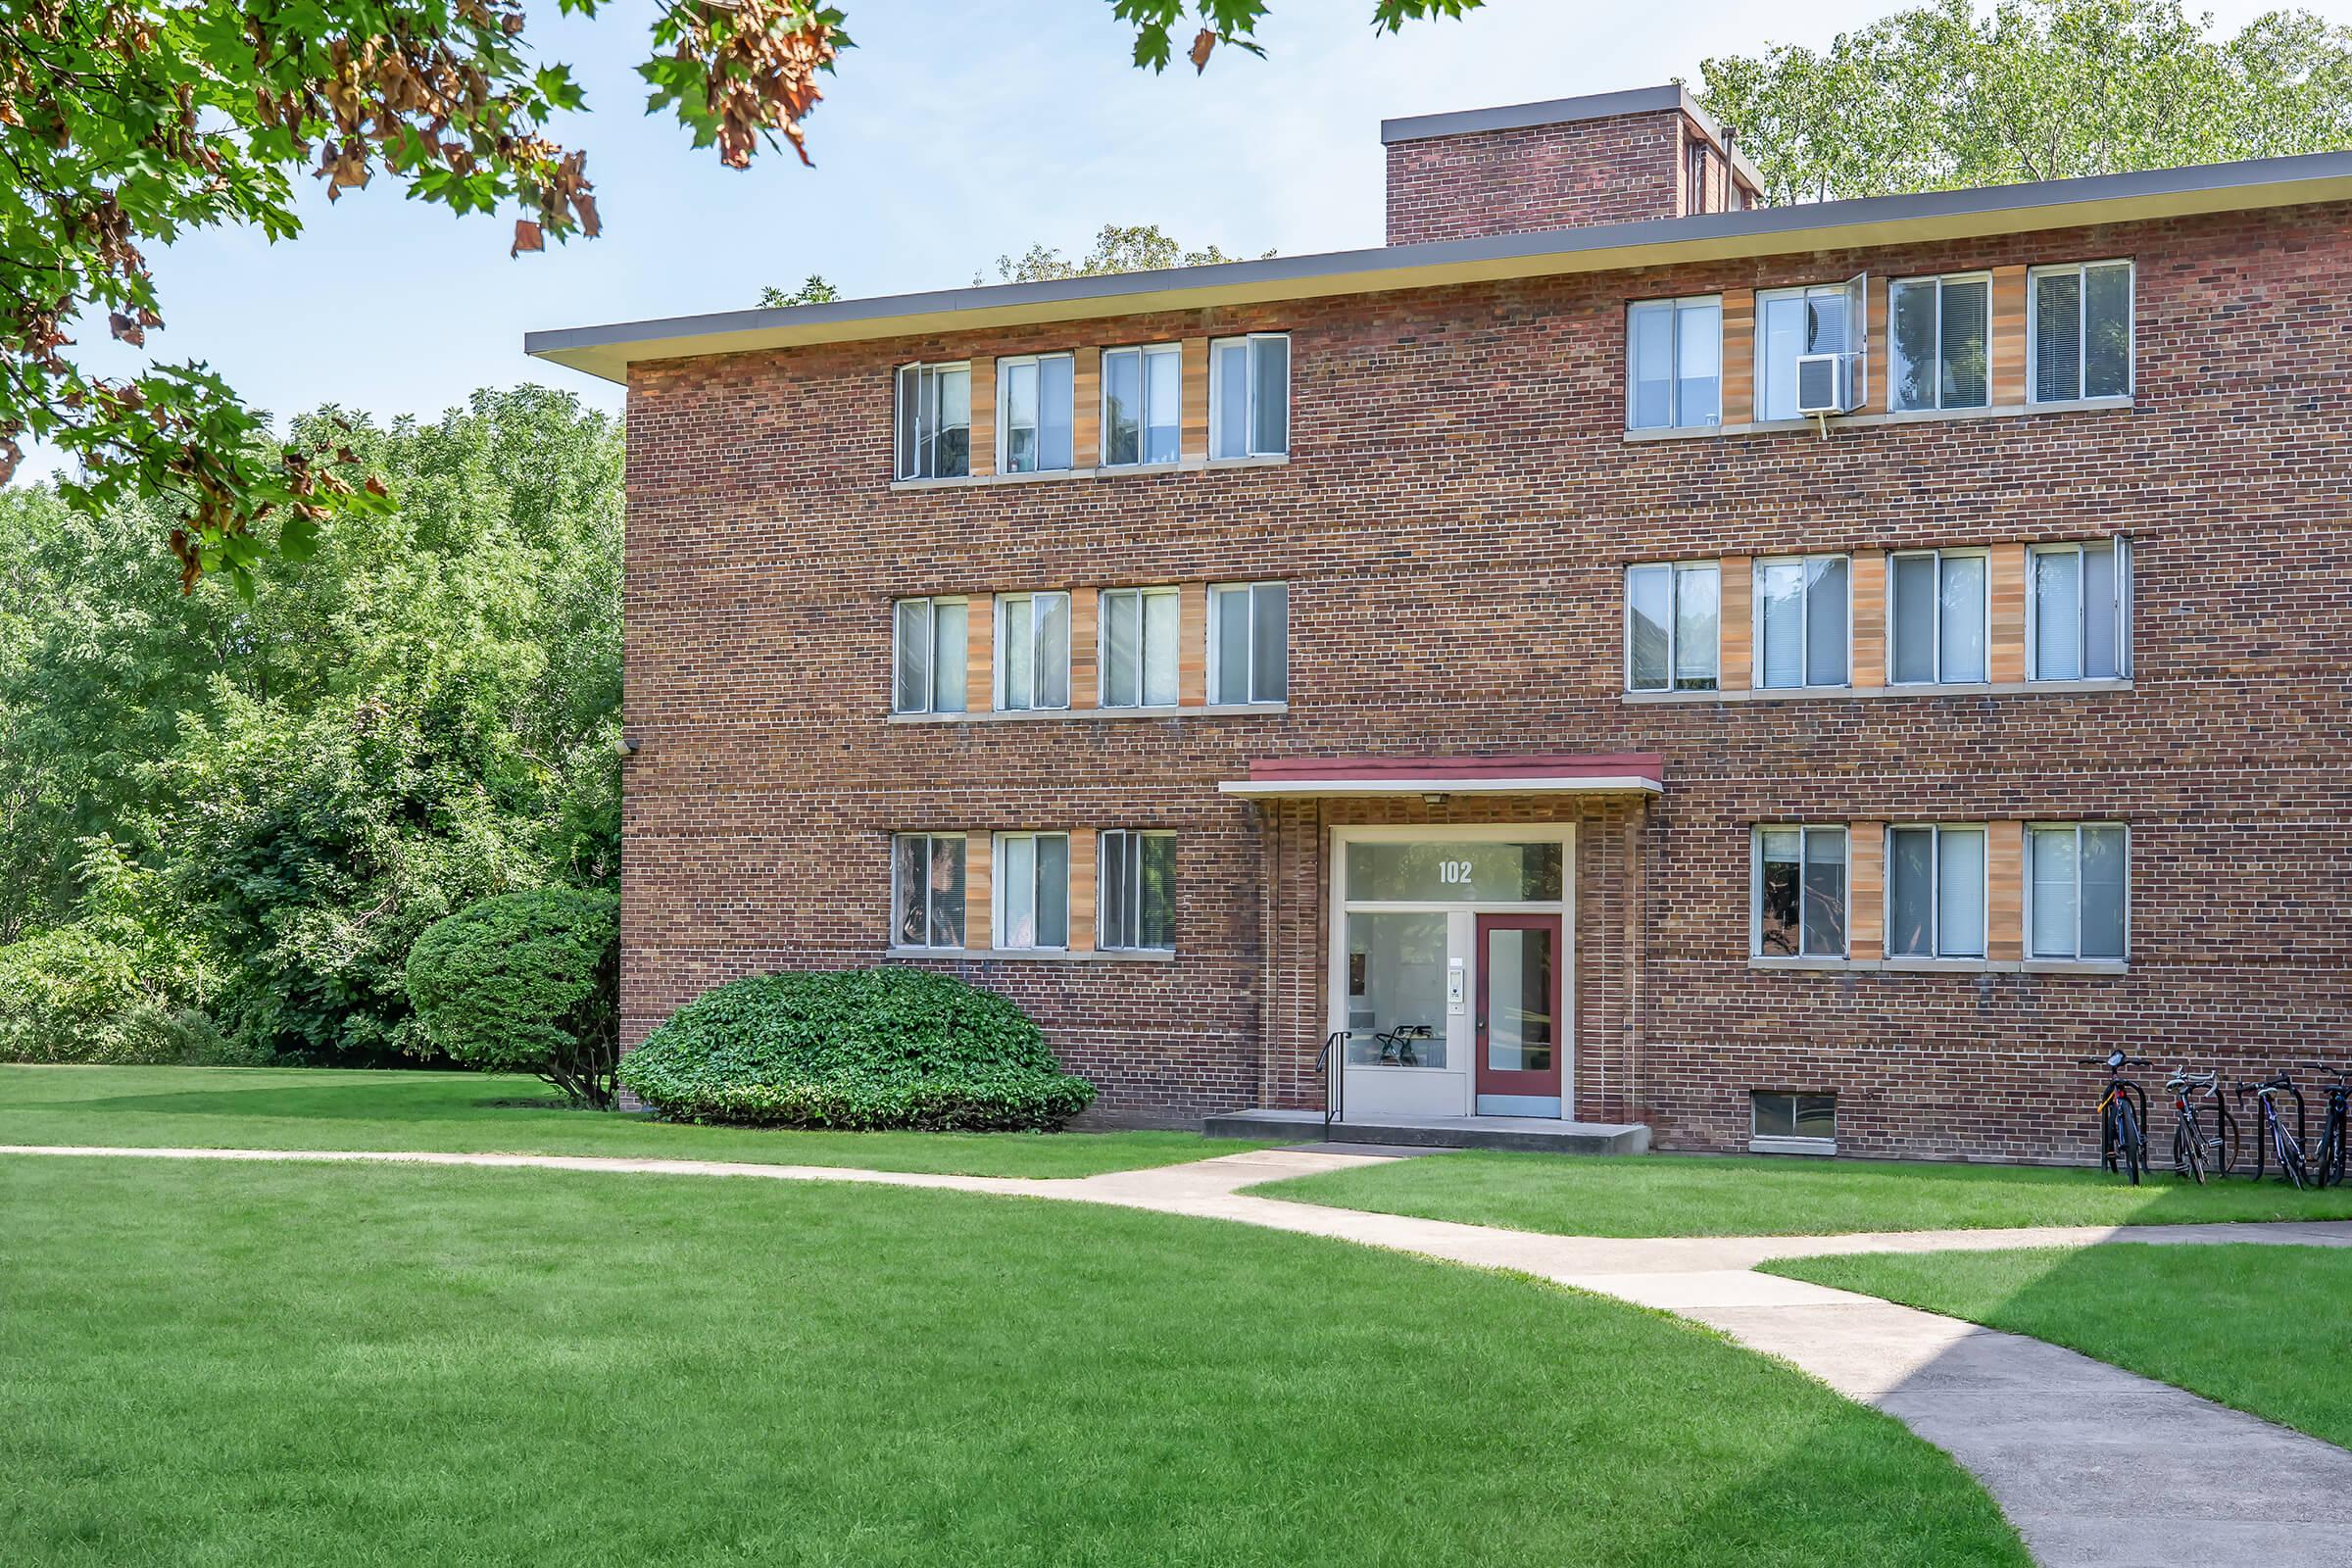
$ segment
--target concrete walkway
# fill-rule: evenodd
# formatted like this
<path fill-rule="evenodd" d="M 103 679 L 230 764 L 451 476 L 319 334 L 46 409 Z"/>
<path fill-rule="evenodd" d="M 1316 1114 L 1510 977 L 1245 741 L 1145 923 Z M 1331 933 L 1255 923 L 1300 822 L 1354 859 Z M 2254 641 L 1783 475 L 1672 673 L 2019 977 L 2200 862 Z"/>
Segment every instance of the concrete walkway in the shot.
<path fill-rule="evenodd" d="M 1334 1238 L 1481 1267 L 1514 1270 L 1701 1321 L 1748 1348 L 1783 1358 L 1853 1398 L 1889 1412 L 1972 1470 L 2021 1531 L 2037 1559 L 2056 1568 L 2100 1568 L 2172 1559 L 2217 1565 L 2261 1562 L 2277 1568 L 2352 1568 L 2352 1531 L 2343 1514 L 2352 1494 L 2352 1452 L 2053 1346 L 1834 1289 L 1751 1272 L 1768 1258 L 1874 1251 L 1918 1251 L 2108 1244 L 2352 1246 L 2352 1221 L 2135 1227 L 2057 1227 L 1812 1237 L 1629 1239 L 1558 1237 L 1243 1196 L 1242 1187 L 1373 1162 L 1380 1157 L 1304 1149 L 1254 1151 L 1187 1164 L 1071 1179 L 986 1178 L 749 1163 L 578 1156 L 0 1146 L 0 1153 L 180 1159 L 368 1162 L 837 1181 L 1098 1202 Z"/>

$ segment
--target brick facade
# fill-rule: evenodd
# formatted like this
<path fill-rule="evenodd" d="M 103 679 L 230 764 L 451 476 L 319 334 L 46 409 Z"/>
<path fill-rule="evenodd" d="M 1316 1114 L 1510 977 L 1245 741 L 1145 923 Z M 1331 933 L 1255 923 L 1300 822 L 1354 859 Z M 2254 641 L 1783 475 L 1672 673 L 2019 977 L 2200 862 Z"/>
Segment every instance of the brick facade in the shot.
<path fill-rule="evenodd" d="M 1329 1012 L 1329 827 L 1348 822 L 1575 820 L 1576 1113 L 1650 1122 L 1662 1149 L 1744 1148 L 1750 1089 L 1836 1092 L 1844 1152 L 2071 1159 L 2096 1146 L 2087 1074 L 2072 1060 L 2114 1047 L 2238 1074 L 2343 1053 L 2352 1007 L 2352 696 L 2346 572 L 2352 565 L 2352 205 L 2336 204 L 1973 239 L 649 362 L 629 370 L 626 656 L 623 1041 L 715 982 L 767 969 L 875 963 L 887 951 L 891 832 L 1168 827 L 1179 834 L 1175 958 L 928 958 L 1017 1000 L 1119 1116 L 1173 1118 L 1250 1104 L 1320 1104 L 1312 1063 Z M 1630 703 L 1622 694 L 1623 567 L 1640 561 L 2114 537 L 2134 544 L 2134 681 L 2107 691 Z M 2110 257 L 2136 261 L 2137 392 L 2132 407 L 1633 442 L 1623 430 L 1628 300 Z M 2122 974 L 1762 970 L 1749 964 L 1749 833 L 1756 822 L 2019 821 L 2111 819 L 2131 824 L 2132 960 Z M 1279 712 L 890 721 L 893 598 L 1263 578 L 1290 583 L 1290 697 Z M 1290 461 L 1041 481 L 892 487 L 893 365 L 1212 337 L 1260 328 L 1292 334 Z M 1242 803 L 1215 792 L 1256 757 L 1643 751 L 1665 756 L 1666 787 L 1656 799 Z M 1654 216 L 1679 202 L 1674 160 L 1662 177 L 1494 209 L 1500 225 Z M 1392 241 L 1448 223 L 1446 147 L 1393 145 Z M 1593 121 L 1585 138 L 1675 133 Z"/>

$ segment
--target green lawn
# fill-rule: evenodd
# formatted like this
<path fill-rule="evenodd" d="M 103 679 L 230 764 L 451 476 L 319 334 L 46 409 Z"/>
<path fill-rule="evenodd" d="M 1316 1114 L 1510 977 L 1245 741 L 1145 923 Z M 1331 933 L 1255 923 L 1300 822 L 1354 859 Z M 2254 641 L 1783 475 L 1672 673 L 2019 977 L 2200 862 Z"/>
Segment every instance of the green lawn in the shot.
<path fill-rule="evenodd" d="M 2104 1171 L 1754 1157 L 1582 1156 L 1485 1152 L 1459 1152 L 1260 1185 L 1250 1191 L 1268 1198 L 1540 1232 L 1605 1237 L 1837 1234 L 1862 1231 L 2166 1223 L 2352 1217 L 2352 1189 L 2299 1194 L 2279 1184 L 2228 1180 L 2197 1187 L 2159 1174 L 2136 1189 Z"/>
<path fill-rule="evenodd" d="M 0 1155 L 0 1531 L 11 1566 L 783 1563 L 799 1565 L 1200 1563 L 2025 1564 L 2022 1546 L 1974 1481 L 1896 1423 L 1690 1324 L 1530 1280 L 1212 1221 L 964 1194 L 514 1170 L 191 1164 Z"/>
<path fill-rule="evenodd" d="M 2352 1362 L 2342 1352 L 2352 1342 L 2352 1250 L 2266 1245 L 2144 1246 L 2116 1244 L 2070 1250 L 2031 1250 L 1912 1255 L 1873 1254 L 1783 1260 L 1765 1265 L 1767 1271 L 1889 1299 L 2056 1344 L 2352 1448 Z"/>
<path fill-rule="evenodd" d="M 549 1103 L 555 1091 L 528 1077 L 416 1071 L 0 1065 L 0 1144 L 546 1153 L 667 1157 L 1001 1176 L 1067 1177 L 1183 1162 L 1259 1147 L 1178 1132 L 1018 1134 L 861 1133 L 702 1127 L 568 1109 Z"/>

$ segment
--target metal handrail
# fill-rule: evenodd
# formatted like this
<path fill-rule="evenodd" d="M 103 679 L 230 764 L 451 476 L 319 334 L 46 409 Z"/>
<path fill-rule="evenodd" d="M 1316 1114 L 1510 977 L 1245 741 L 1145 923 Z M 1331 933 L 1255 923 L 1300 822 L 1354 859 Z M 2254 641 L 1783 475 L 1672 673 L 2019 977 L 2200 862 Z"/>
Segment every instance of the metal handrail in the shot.
<path fill-rule="evenodd" d="M 1342 1070 L 1336 1080 L 1330 1076 L 1329 1063 L 1335 1046 L 1343 1046 L 1349 1034 L 1345 1029 L 1333 1031 L 1327 1038 L 1316 1057 L 1316 1072 L 1324 1079 L 1325 1097 L 1323 1131 L 1327 1142 L 1335 1118 L 1344 1123 L 1345 1059 L 1343 1054 L 1341 1064 Z"/>

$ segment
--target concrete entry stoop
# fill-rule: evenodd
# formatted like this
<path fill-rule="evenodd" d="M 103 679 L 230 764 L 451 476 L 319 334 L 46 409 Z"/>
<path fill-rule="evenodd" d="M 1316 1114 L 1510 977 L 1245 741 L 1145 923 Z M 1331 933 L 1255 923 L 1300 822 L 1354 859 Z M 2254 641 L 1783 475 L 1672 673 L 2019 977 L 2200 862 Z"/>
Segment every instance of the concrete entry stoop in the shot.
<path fill-rule="evenodd" d="M 1650 1148 L 1647 1124 L 1589 1123 L 1548 1118 L 1498 1116 L 1358 1116 L 1331 1122 L 1326 1132 L 1323 1114 L 1315 1110 L 1260 1108 L 1234 1111 L 1208 1117 L 1201 1126 L 1206 1137 L 1244 1139 L 1296 1139 L 1433 1149 L 1489 1149 L 1569 1153 L 1640 1154 Z"/>

